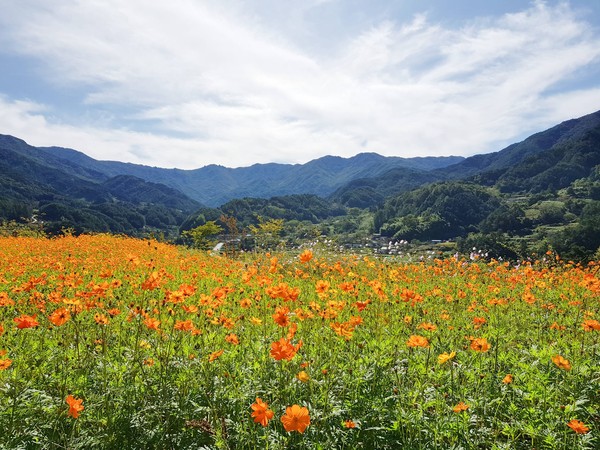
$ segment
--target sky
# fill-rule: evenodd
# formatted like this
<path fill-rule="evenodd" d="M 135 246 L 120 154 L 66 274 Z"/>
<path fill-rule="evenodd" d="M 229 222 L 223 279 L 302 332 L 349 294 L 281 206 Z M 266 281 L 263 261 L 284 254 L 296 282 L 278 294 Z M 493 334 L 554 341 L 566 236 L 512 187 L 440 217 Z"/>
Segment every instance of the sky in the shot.
<path fill-rule="evenodd" d="M 327 155 L 350 157 L 364 151 L 400 157 L 459 155 L 465 156 L 496 151 L 561 122 L 600 110 L 600 0 L 543 1 L 507 0 L 97 0 L 0 0 L 0 133 L 16 136 L 35 146 L 59 146 L 77 149 L 96 159 L 121 161 L 168 168 L 192 169 L 214 164 L 237 168 L 258 163 L 302 163 Z"/>

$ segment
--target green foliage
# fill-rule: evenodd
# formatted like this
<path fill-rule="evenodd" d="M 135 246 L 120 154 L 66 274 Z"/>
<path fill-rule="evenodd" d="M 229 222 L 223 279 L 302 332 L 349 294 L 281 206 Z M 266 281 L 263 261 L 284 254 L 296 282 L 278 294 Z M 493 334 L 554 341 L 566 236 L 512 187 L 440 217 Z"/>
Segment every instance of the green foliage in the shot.
<path fill-rule="evenodd" d="M 529 256 L 527 249 L 510 238 L 509 234 L 497 232 L 489 233 L 470 233 L 467 237 L 457 239 L 457 249 L 459 253 L 466 255 L 475 255 L 484 259 L 495 259 L 514 260 Z"/>
<path fill-rule="evenodd" d="M 257 216 L 273 219 L 308 221 L 315 223 L 327 218 L 336 216 L 345 215 L 346 209 L 337 204 L 314 195 L 301 194 L 299 195 L 294 195 L 275 197 L 269 199 L 253 198 L 245 198 L 231 201 L 218 208 L 225 214 L 236 218 L 238 222 L 244 226 L 257 225 Z"/>
<path fill-rule="evenodd" d="M 555 191 L 567 187 L 576 180 L 588 177 L 595 173 L 595 167 L 600 164 L 600 152 L 597 147 L 600 142 L 600 127 L 590 129 L 576 140 L 568 140 L 560 142 L 550 149 L 542 154 L 529 157 L 521 163 L 509 169 L 499 178 L 497 185 L 502 192 L 529 192 L 536 193 L 546 191 Z"/>
<path fill-rule="evenodd" d="M 37 221 L 31 220 L 26 222 L 8 221 L 3 220 L 0 224 L 0 236 L 3 237 L 46 237 L 46 232 L 44 231 L 43 224 Z"/>
<path fill-rule="evenodd" d="M 0 219 L 4 220 L 13 221 L 22 221 L 27 218 L 31 217 L 33 213 L 33 209 L 30 203 L 9 198 L 0 198 Z"/>
<path fill-rule="evenodd" d="M 512 232 L 517 234 L 521 234 L 531 226 L 531 220 L 526 217 L 525 212 L 520 205 L 513 203 L 502 203 L 498 208 L 490 213 L 480 224 L 480 230 L 485 233 L 496 232 Z"/>
<path fill-rule="evenodd" d="M 257 245 L 262 248 L 275 248 L 279 243 L 279 237 L 283 229 L 284 223 L 284 219 L 271 219 L 267 220 L 260 216 L 258 216 L 258 226 L 250 225 L 249 230 L 254 236 Z"/>
<path fill-rule="evenodd" d="M 374 178 L 364 178 L 353 180 L 329 196 L 329 199 L 349 207 L 368 208 L 373 208 L 383 203 L 386 198 L 405 192 L 431 182 L 438 181 L 447 177 L 436 172 L 403 168 L 396 168 L 390 170 L 379 176 Z"/>
<path fill-rule="evenodd" d="M 584 208 L 578 224 L 573 227 L 567 228 L 557 233 L 551 237 L 551 242 L 554 249 L 565 258 L 577 260 L 588 260 L 594 257 L 594 256 L 600 248 L 600 201 L 593 200 L 589 202 Z"/>
<path fill-rule="evenodd" d="M 213 247 L 216 243 L 214 237 L 222 232 L 224 229 L 213 221 L 209 221 L 201 225 L 200 225 L 190 230 L 184 231 L 182 234 L 184 238 L 190 238 L 193 247 L 205 250 Z"/>
<path fill-rule="evenodd" d="M 375 226 L 380 226 L 382 235 L 405 239 L 403 232 L 414 238 L 427 239 L 444 239 L 464 235 L 470 231 L 475 231 L 480 222 L 500 205 L 500 200 L 491 190 L 471 183 L 453 182 L 446 182 L 425 186 L 390 199 L 376 215 Z"/>
<path fill-rule="evenodd" d="M 314 236 L 318 233 L 338 242 L 363 242 L 373 230 L 393 239 L 434 240 L 465 237 L 470 233 L 490 233 L 511 240 L 510 247 L 522 250 L 524 244 L 531 250 L 543 245 L 554 245 L 573 257 L 588 258 L 595 250 L 594 228 L 585 224 L 584 209 L 591 202 L 600 200 L 600 111 L 553 127 L 495 153 L 467 158 L 387 158 L 374 154 L 361 154 L 352 158 L 326 157 L 296 166 L 268 164 L 239 169 L 211 166 L 195 171 L 169 170 L 117 163 L 96 161 L 76 151 L 57 148 L 36 148 L 9 136 L 0 136 L 0 220 L 26 222 L 37 209 L 46 233 L 59 235 L 66 227 L 75 233 L 106 232 L 145 236 L 161 233 L 168 239 L 212 221 L 238 240 L 249 227 L 260 228 L 258 218 L 301 224 L 298 230 L 286 225 L 280 234 L 287 244 L 293 244 L 301 236 Z M 211 204 L 217 204 L 222 198 L 241 197 L 214 208 L 203 207 L 183 194 L 182 190 L 195 197 L 209 195 Z M 297 192 L 308 191 L 330 196 L 326 200 L 313 194 L 283 195 L 268 198 L 249 198 L 265 196 L 265 192 Z M 361 208 L 362 213 L 351 213 L 349 207 Z"/>
<path fill-rule="evenodd" d="M 395 239 L 414 240 L 412 239 L 421 240 L 437 239 L 441 237 L 446 237 L 451 231 L 448 222 L 437 214 L 425 214 L 418 216 L 409 213 L 408 215 L 400 217 L 391 222 L 386 223 L 381 227 L 380 231 L 382 235 L 391 237 Z"/>

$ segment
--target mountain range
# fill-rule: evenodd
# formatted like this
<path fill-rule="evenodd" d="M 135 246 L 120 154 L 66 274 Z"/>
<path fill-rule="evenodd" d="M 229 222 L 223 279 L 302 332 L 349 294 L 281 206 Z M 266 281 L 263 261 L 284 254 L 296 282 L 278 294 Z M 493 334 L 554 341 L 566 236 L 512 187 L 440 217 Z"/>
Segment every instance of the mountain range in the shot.
<path fill-rule="evenodd" d="M 491 206 L 474 215 L 479 221 L 501 205 L 500 196 L 553 192 L 585 185 L 589 192 L 595 192 L 595 175 L 600 164 L 600 111 L 582 117 L 566 121 L 497 152 L 463 158 L 458 156 L 405 158 L 381 156 L 375 153 L 362 153 L 350 158 L 327 156 L 301 164 L 256 164 L 248 167 L 234 168 L 212 165 L 193 170 L 168 169 L 111 161 L 98 161 L 76 150 L 58 147 L 35 147 L 16 137 L 0 134 L 0 219 L 16 220 L 38 214 L 52 231 L 71 226 L 78 231 L 104 231 L 142 234 L 152 229 L 175 233 L 183 223 L 194 224 L 193 217 L 218 217 L 219 213 L 233 214 L 243 210 L 244 222 L 249 220 L 251 214 L 265 213 L 269 217 L 285 214 L 281 211 L 297 208 L 297 220 L 322 220 L 333 215 L 344 215 L 347 207 L 376 210 L 375 231 L 379 229 L 397 236 L 406 228 L 402 218 L 411 215 L 429 224 L 435 215 L 434 201 L 425 201 L 424 195 L 435 196 L 446 189 L 430 187 L 460 182 L 495 190 L 491 198 L 470 189 L 465 199 L 482 195 Z M 461 196 L 455 186 L 442 195 L 450 195 Z M 472 231 L 473 227 L 465 225 L 461 232 Z M 418 201 L 429 208 L 418 207 Z M 413 207 L 399 207 L 403 203 Z"/>
<path fill-rule="evenodd" d="M 0 148 L 16 152 L 25 158 L 34 159 L 46 166 L 82 180 L 82 182 L 102 183 L 115 176 L 124 175 L 135 177 L 148 182 L 159 183 L 177 190 L 194 200 L 204 205 L 214 207 L 236 198 L 250 197 L 265 198 L 276 196 L 304 193 L 326 196 L 355 178 L 377 176 L 392 168 L 400 167 L 417 171 L 427 171 L 447 166 L 462 161 L 462 157 L 453 156 L 445 157 L 418 157 L 412 158 L 386 157 L 373 153 L 362 153 L 350 158 L 327 156 L 310 161 L 305 164 L 280 164 L 274 163 L 260 164 L 239 168 L 229 168 L 217 165 L 209 165 L 195 170 L 169 169 L 111 161 L 98 161 L 76 150 L 58 147 L 32 147 L 21 140 L 10 136 L 0 135 Z"/>

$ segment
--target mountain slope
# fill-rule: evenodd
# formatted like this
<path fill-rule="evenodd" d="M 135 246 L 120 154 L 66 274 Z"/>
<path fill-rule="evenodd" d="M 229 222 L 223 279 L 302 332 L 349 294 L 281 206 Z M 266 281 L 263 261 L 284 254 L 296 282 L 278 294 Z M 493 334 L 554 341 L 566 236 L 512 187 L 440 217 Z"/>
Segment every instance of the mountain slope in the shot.
<path fill-rule="evenodd" d="M 375 212 L 375 229 L 395 239 L 439 239 L 463 237 L 471 232 L 476 232 L 463 241 L 462 250 L 474 247 L 491 249 L 493 255 L 513 258 L 527 256 L 532 252 L 546 252 L 549 245 L 563 255 L 576 259 L 592 258 L 599 245 L 600 203 L 600 111 L 593 114 L 565 122 L 494 154 L 468 158 L 455 166 L 434 172 L 456 177 L 461 173 L 472 175 L 464 178 L 426 185 L 390 198 Z"/>
<path fill-rule="evenodd" d="M 511 145 L 497 152 L 469 157 L 458 163 L 435 171 L 456 180 L 484 172 L 493 172 L 500 173 L 530 157 L 549 150 L 556 146 L 566 146 L 570 143 L 579 141 L 592 130 L 597 129 L 600 125 L 600 110 L 588 115 L 575 119 L 568 120 L 549 129 L 535 134 L 520 142 Z"/>
<path fill-rule="evenodd" d="M 399 167 L 387 171 L 380 176 L 367 178 L 359 178 L 352 181 L 337 190 L 327 198 L 332 201 L 338 202 L 349 207 L 367 208 L 371 208 L 380 204 L 387 198 L 432 182 L 439 181 L 446 177 L 434 171 L 428 171 L 403 168 Z"/>
<path fill-rule="evenodd" d="M 521 190 L 532 190 L 538 192 L 550 188 L 555 190 L 568 186 L 573 180 L 588 176 L 593 166 L 598 165 L 597 156 L 600 128 L 600 111 L 579 118 L 568 120 L 549 129 L 535 134 L 520 142 L 511 145 L 497 152 L 471 156 L 455 164 L 423 172 L 408 171 L 401 169 L 390 170 L 374 177 L 353 180 L 336 190 L 329 198 L 349 206 L 367 207 L 378 204 L 386 199 L 431 182 L 454 179 L 455 180 L 467 179 L 488 186 L 496 185 L 501 191 L 514 192 Z"/>
<path fill-rule="evenodd" d="M 174 233 L 189 213 L 198 209 L 202 205 L 179 192 L 162 184 L 150 183 L 132 176 L 119 176 L 107 179 L 105 174 L 56 155 L 47 155 L 45 151 L 29 146 L 23 140 L 0 135 L 0 219 L 21 221 L 36 217 L 38 224 L 42 223 L 46 231 L 52 233 L 58 232 L 63 228 L 69 228 L 79 232 L 108 232 L 134 234 L 143 234 L 157 229 L 166 233 Z"/>
<path fill-rule="evenodd" d="M 165 184 L 184 193 L 189 197 L 203 204 L 214 207 L 233 199 L 248 197 L 267 198 L 278 196 L 296 194 L 311 194 L 326 196 L 356 178 L 373 177 L 396 167 L 400 167 L 430 171 L 462 161 L 463 157 L 420 157 L 414 158 L 386 157 L 373 153 L 363 153 L 350 158 L 327 156 L 310 161 L 305 164 L 255 164 L 249 167 L 231 168 L 215 165 L 210 165 L 193 170 L 168 169 L 110 161 L 97 161 L 75 150 L 56 147 L 40 147 L 35 150 L 48 154 L 51 158 L 54 164 L 60 164 L 64 169 L 69 163 L 82 168 L 75 168 L 76 173 L 99 182 L 118 175 L 131 175 L 150 182 Z"/>

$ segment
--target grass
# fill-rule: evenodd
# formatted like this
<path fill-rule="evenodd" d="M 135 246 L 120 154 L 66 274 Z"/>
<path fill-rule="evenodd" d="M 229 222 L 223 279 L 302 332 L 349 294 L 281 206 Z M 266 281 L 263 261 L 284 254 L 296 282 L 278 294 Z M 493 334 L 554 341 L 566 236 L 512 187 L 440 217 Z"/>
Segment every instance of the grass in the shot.
<path fill-rule="evenodd" d="M 561 262 L 554 254 L 545 262 L 515 267 L 506 263 L 432 259 L 410 264 L 394 260 L 314 253 L 270 255 L 264 253 L 231 260 L 156 242 L 106 236 L 69 236 L 55 239 L 1 238 L 0 306 L 0 448 L 65 448 L 372 449 L 548 449 L 597 448 L 600 419 L 599 311 L 600 289 L 597 264 L 582 266 Z M 307 408 L 311 422 L 303 432 L 286 430 L 281 419 L 292 404 Z M 251 415 L 259 397 L 273 414 L 264 427 Z M 68 407 L 67 396 L 81 401 L 82 410 Z M 277 341 L 286 345 L 277 353 Z"/>

